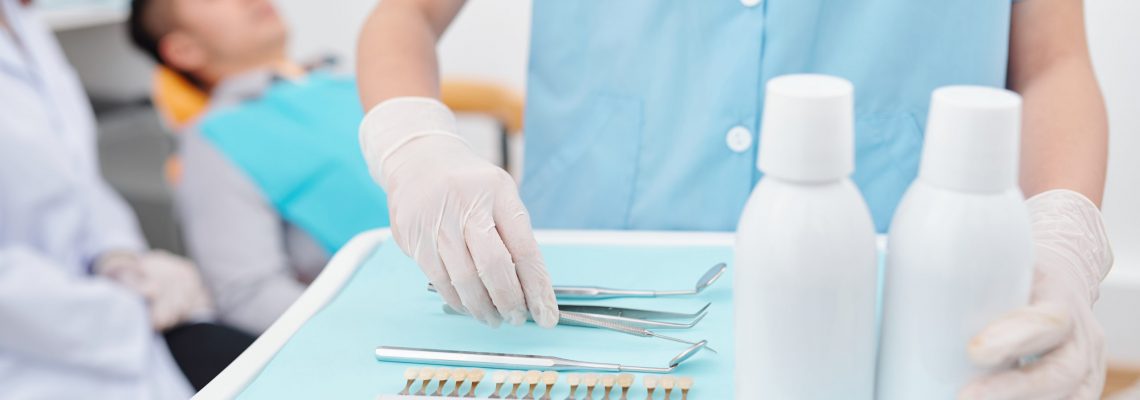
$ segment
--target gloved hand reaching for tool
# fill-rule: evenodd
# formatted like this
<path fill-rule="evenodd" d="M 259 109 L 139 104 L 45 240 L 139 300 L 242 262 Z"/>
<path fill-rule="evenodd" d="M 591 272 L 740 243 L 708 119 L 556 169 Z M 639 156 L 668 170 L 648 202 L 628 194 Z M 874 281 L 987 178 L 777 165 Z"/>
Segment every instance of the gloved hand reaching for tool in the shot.
<path fill-rule="evenodd" d="M 393 239 L 403 251 L 415 260 L 448 305 L 494 327 L 504 321 L 517 325 L 526 323 L 528 312 L 541 327 L 552 327 L 558 322 L 557 306 L 551 283 L 532 231 L 529 216 L 519 197 L 517 187 L 508 173 L 476 155 L 457 134 L 454 114 L 436 99 L 404 97 L 385 101 L 371 110 L 362 123 L 360 133 L 361 145 L 374 179 L 387 191 Z"/>
<path fill-rule="evenodd" d="M 1099 399 L 1105 379 L 1104 334 L 1092 311 L 1092 306 L 1098 296 L 1099 284 L 1111 268 L 1113 257 L 1099 210 L 1091 201 L 1076 192 L 1065 190 L 1052 190 L 1035 196 L 1026 202 L 1032 218 L 1036 263 L 1031 304 L 991 324 L 972 340 L 968 348 L 970 359 L 982 368 L 1007 365 L 1027 357 L 1041 356 L 1039 360 L 1031 361 L 1018 369 L 1006 370 L 976 380 L 961 391 L 961 399 Z"/>
<path fill-rule="evenodd" d="M 94 264 L 94 273 L 108 278 L 140 294 L 148 303 L 152 324 L 156 331 L 164 331 L 185 322 L 211 318 L 213 313 L 212 303 L 199 275 L 193 264 L 187 260 L 163 251 L 153 251 L 142 253 L 119 251 L 104 253 Z"/>

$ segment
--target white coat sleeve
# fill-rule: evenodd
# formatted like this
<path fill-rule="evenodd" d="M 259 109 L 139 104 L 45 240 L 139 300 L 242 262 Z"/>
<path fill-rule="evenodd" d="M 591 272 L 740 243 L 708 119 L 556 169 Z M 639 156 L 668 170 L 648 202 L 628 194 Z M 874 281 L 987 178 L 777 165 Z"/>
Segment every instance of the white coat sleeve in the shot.
<path fill-rule="evenodd" d="M 88 260 L 93 260 L 103 253 L 112 250 L 126 250 L 140 252 L 146 250 L 147 244 L 143 238 L 135 215 L 132 210 L 118 193 L 113 190 L 96 169 L 84 184 L 84 196 L 89 200 L 88 204 L 91 208 L 84 236 L 85 250 Z"/>
<path fill-rule="evenodd" d="M 97 137 L 84 138 L 82 152 L 74 156 L 81 160 L 85 167 L 80 169 L 82 175 L 79 179 L 79 193 L 84 198 L 89 209 L 86 220 L 82 245 L 86 257 L 90 262 L 106 251 L 121 250 L 140 252 L 146 250 L 148 246 L 142 234 L 135 214 L 128 204 L 110 185 L 102 174 L 98 158 Z M 93 126 L 91 134 L 96 134 Z"/>
<path fill-rule="evenodd" d="M 0 249 L 0 351 L 15 354 L 49 363 L 91 370 L 115 376 L 136 377 L 145 372 L 153 336 L 143 300 L 126 289 L 100 278 L 67 274 L 63 266 L 55 265 L 49 259 L 26 247 L 9 245 Z"/>

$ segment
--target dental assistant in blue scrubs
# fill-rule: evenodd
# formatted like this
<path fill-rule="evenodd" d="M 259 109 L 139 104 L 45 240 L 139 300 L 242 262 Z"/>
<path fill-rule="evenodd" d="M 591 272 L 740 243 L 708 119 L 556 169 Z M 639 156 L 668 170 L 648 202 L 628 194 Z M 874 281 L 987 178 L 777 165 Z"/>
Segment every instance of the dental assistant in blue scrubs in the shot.
<path fill-rule="evenodd" d="M 1033 216 L 1038 275 L 1032 305 L 992 324 L 969 345 L 969 357 L 981 366 L 1004 365 L 1023 356 L 1044 353 L 1043 360 L 1020 369 L 995 373 L 962 390 L 966 398 L 1093 398 L 1100 392 L 1104 377 L 1103 334 L 1091 311 L 1099 283 L 1113 262 L 1098 208 L 1103 189 L 1107 147 L 1107 124 L 1103 102 L 1090 66 L 1080 0 L 967 1 L 921 0 L 845 1 L 814 0 L 534 1 L 526 115 L 526 160 L 521 188 L 503 170 L 477 158 L 455 134 L 454 116 L 438 99 L 439 81 L 435 44 L 462 7 L 460 0 L 383 0 L 367 22 L 359 45 L 359 88 L 367 115 L 361 126 L 361 144 L 375 180 L 387 191 L 394 241 L 417 262 L 448 303 L 493 326 L 524 323 L 528 313 L 543 327 L 557 323 L 554 295 L 531 227 L 551 228 L 733 231 L 749 192 L 760 177 L 755 167 L 765 81 L 789 73 L 823 73 L 847 78 L 856 86 L 856 182 L 863 192 L 879 230 L 884 232 L 902 195 L 916 175 L 930 93 L 940 85 L 963 84 L 1011 88 L 1024 97 L 1021 185 Z"/>

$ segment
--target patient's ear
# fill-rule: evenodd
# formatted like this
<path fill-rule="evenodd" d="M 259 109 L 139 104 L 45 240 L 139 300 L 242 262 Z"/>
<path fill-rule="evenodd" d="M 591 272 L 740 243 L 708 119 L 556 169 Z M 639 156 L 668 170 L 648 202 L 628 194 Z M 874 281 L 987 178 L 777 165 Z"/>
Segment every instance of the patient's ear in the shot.
<path fill-rule="evenodd" d="M 190 35 L 179 31 L 175 31 L 166 35 L 160 40 L 158 50 L 164 62 L 174 69 L 181 71 L 187 71 L 191 72 L 200 70 L 206 66 L 208 62 L 208 54 L 207 50 L 197 39 Z"/>

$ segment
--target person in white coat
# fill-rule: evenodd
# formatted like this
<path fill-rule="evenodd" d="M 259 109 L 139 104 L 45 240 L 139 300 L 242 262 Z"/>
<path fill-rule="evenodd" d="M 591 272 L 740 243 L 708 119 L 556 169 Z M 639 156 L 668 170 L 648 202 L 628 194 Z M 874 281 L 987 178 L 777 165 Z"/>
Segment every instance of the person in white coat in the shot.
<path fill-rule="evenodd" d="M 96 153 L 94 116 L 77 78 L 50 33 L 26 8 L 27 1 L 0 0 L 0 399 L 168 399 L 189 397 L 194 387 L 201 387 L 249 344 L 252 339 L 222 326 L 191 323 L 209 318 L 212 306 L 193 265 L 175 255 L 147 250 L 130 209 L 100 176 Z"/>

